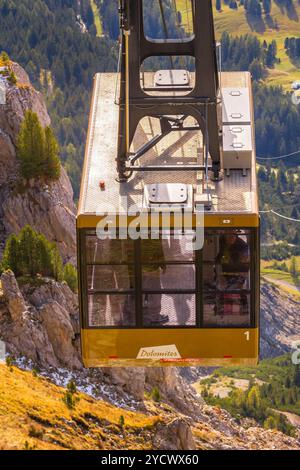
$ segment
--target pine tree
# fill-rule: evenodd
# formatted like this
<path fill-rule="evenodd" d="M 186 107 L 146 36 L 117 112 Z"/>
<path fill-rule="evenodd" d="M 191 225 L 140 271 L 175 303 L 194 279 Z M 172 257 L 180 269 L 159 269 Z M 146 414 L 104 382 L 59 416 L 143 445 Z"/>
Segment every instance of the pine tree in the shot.
<path fill-rule="evenodd" d="M 257 386 L 253 386 L 249 392 L 248 394 L 247 401 L 247 405 L 251 408 L 255 409 L 255 410 L 259 408 L 261 403 L 260 392 L 258 387 Z"/>
<path fill-rule="evenodd" d="M 262 64 L 260 60 L 259 59 L 255 59 L 250 65 L 249 70 L 254 80 L 258 80 L 257 81 L 263 78 L 264 74 L 264 69 Z"/>
<path fill-rule="evenodd" d="M 77 279 L 77 271 L 75 267 L 70 263 L 67 263 L 64 268 L 63 275 L 63 279 L 68 285 L 73 292 L 76 292 L 78 288 Z"/>
<path fill-rule="evenodd" d="M 16 276 L 20 276 L 19 261 L 19 244 L 17 236 L 13 233 L 8 239 L 6 243 L 2 261 L 1 266 L 1 270 L 5 270 L 10 269 L 14 272 Z"/>
<path fill-rule="evenodd" d="M 21 125 L 17 145 L 17 155 L 21 162 L 21 172 L 23 177 L 27 179 L 35 178 L 40 176 L 43 165 L 44 153 L 44 133 L 36 113 L 31 110 L 27 110 L 25 113 L 24 119 Z"/>
<path fill-rule="evenodd" d="M 51 128 L 49 127 L 45 127 L 44 162 L 43 161 L 44 168 L 43 173 L 49 180 L 55 180 L 59 178 L 61 169 L 60 165 L 60 161 L 58 156 L 59 150 L 59 146 Z"/>
<path fill-rule="evenodd" d="M 51 128 L 47 126 L 44 130 L 39 121 L 37 114 L 31 110 L 27 110 L 24 117 L 18 137 L 17 154 L 21 162 L 21 172 L 23 177 L 27 179 L 42 177 L 51 180 L 55 180 L 59 178 L 60 174 L 60 163 L 58 155 L 59 151 L 59 146 Z"/>
<path fill-rule="evenodd" d="M 64 272 L 61 257 L 56 245 L 48 241 L 45 236 L 34 231 L 30 225 L 25 225 L 18 235 L 11 235 L 7 240 L 1 265 L 1 270 L 11 269 L 17 277 L 22 276 L 29 276 L 33 278 L 38 274 L 45 276 L 53 277 L 59 281 L 62 280 Z M 77 274 L 76 270 L 72 265 L 72 269 L 67 265 L 65 271 L 67 280 L 73 286 L 77 285 Z"/>
<path fill-rule="evenodd" d="M 52 276 L 53 276 L 55 280 L 60 281 L 63 279 L 63 267 L 62 260 L 56 245 L 52 244 L 51 256 Z"/>
<path fill-rule="evenodd" d="M 35 232 L 30 225 L 26 225 L 20 233 L 19 240 L 19 263 L 23 275 L 29 275 L 33 277 L 39 272 L 40 266 L 39 258 L 38 253 L 38 246 Z"/>
<path fill-rule="evenodd" d="M 51 249 L 51 245 L 45 237 L 44 235 L 38 233 L 37 238 L 37 254 L 39 261 L 39 273 L 43 275 L 44 276 L 51 276 L 52 274 L 52 266 Z"/>
<path fill-rule="evenodd" d="M 266 15 L 269 15 L 271 12 L 272 5 L 271 0 L 263 0 L 263 8 Z"/>
<path fill-rule="evenodd" d="M 289 270 L 292 277 L 297 277 L 299 273 L 297 269 L 297 262 L 295 256 L 293 256 L 291 260 L 290 268 Z"/>

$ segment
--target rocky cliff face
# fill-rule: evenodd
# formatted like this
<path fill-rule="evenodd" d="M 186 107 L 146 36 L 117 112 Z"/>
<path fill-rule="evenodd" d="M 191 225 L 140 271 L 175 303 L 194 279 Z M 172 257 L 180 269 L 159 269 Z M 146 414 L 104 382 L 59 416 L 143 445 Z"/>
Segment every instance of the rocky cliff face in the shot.
<path fill-rule="evenodd" d="M 6 83 L 6 104 L 0 104 L 0 231 L 0 252 L 8 235 L 12 233 L 18 233 L 23 226 L 28 223 L 36 230 L 42 232 L 48 239 L 56 242 L 64 259 L 75 261 L 76 244 L 75 229 L 75 206 L 73 200 L 73 191 L 68 177 L 62 167 L 60 179 L 49 186 L 37 181 L 31 181 L 28 188 L 24 189 L 20 185 L 19 165 L 16 156 L 16 144 L 21 122 L 27 109 L 31 109 L 36 112 L 42 125 L 46 126 L 50 124 L 50 119 L 42 95 L 33 88 L 25 71 L 17 64 L 12 65 L 18 81 L 16 87 Z"/>
<path fill-rule="evenodd" d="M 65 283 L 61 285 L 51 280 L 43 280 L 41 285 L 34 288 L 26 284 L 20 289 L 12 272 L 4 272 L 1 277 L 2 289 L 0 299 L 0 337 L 6 342 L 9 353 L 16 357 L 24 356 L 35 363 L 47 368 L 64 366 L 74 370 L 82 367 L 79 356 L 79 347 L 77 337 L 79 331 L 78 320 L 78 310 L 76 297 Z"/>
<path fill-rule="evenodd" d="M 263 282 L 261 290 L 261 358 L 275 357 L 282 354 L 291 352 L 294 340 L 300 340 L 300 302 L 296 300 L 291 296 L 280 290 L 277 287 Z"/>

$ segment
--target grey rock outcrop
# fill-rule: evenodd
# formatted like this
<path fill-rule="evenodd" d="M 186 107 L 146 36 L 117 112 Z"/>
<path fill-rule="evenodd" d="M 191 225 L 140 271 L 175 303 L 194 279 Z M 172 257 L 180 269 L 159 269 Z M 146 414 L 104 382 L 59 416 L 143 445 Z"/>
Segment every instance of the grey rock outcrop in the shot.
<path fill-rule="evenodd" d="M 292 351 L 292 343 L 296 340 L 300 340 L 300 302 L 296 300 L 291 296 L 269 283 L 263 283 L 261 290 L 261 358 L 275 357 L 282 354 L 288 353 Z"/>
<path fill-rule="evenodd" d="M 135 400 L 142 402 L 144 398 L 145 384 L 145 369 L 141 368 L 131 368 L 103 368 L 104 379 L 110 384 L 116 387 L 121 393 L 124 392 L 129 394 L 134 397 Z"/>
<path fill-rule="evenodd" d="M 62 167 L 60 179 L 56 182 L 53 182 L 50 187 L 37 182 L 25 192 L 19 193 L 15 191 L 8 191 L 5 195 L 2 205 L 3 217 L 3 224 L 7 235 L 13 233 L 18 233 L 24 225 L 29 224 L 37 231 L 43 233 L 47 239 L 56 242 L 61 254 L 65 261 L 71 261 L 75 263 L 76 244 L 75 225 L 75 217 L 76 210 L 73 201 L 73 191 L 68 176 Z"/>
<path fill-rule="evenodd" d="M 196 450 L 196 445 L 193 436 L 190 424 L 186 420 L 182 418 L 176 418 L 169 423 L 163 425 L 159 424 L 155 435 L 153 441 L 154 448 L 160 450 Z"/>
<path fill-rule="evenodd" d="M 153 368 L 149 367 L 145 369 L 145 383 L 146 389 L 150 392 L 153 387 L 157 387 L 163 399 L 172 404 L 178 410 L 182 413 L 195 417 L 199 414 L 199 405 L 204 403 L 204 402 L 201 396 L 196 394 L 195 390 L 190 388 L 181 376 L 180 373 L 182 368 L 169 367 Z"/>
<path fill-rule="evenodd" d="M 60 284 L 50 280 L 40 287 L 34 288 L 33 298 L 40 299 L 39 307 L 37 302 L 35 306 L 26 299 L 25 293 L 32 288 L 25 286 L 22 293 L 12 272 L 8 271 L 1 275 L 2 291 L 0 309 L 0 337 L 7 344 L 8 352 L 16 357 L 23 356 L 37 364 L 44 367 L 56 367 L 63 366 L 72 369 L 81 369 L 82 365 L 79 356 L 79 347 L 76 337 L 78 327 L 73 317 L 79 315 L 68 302 L 71 296 L 75 296 L 65 284 L 62 289 Z M 62 299 L 60 304 L 55 299 L 55 291 L 57 292 L 56 297 Z"/>

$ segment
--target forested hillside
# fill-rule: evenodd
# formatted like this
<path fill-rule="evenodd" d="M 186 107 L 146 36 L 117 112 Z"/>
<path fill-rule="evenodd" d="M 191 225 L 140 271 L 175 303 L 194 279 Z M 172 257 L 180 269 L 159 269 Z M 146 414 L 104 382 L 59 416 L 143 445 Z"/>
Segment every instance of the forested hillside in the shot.
<path fill-rule="evenodd" d="M 255 368 L 246 367 L 241 369 L 234 367 L 219 368 L 208 378 L 201 381 L 196 386 L 208 404 L 220 406 L 228 410 L 235 417 L 240 420 L 246 417 L 254 419 L 266 428 L 276 428 L 289 435 L 294 435 L 296 429 L 291 425 L 291 421 L 300 424 L 300 367 L 292 365 L 290 357 L 284 356 L 263 361 Z"/>

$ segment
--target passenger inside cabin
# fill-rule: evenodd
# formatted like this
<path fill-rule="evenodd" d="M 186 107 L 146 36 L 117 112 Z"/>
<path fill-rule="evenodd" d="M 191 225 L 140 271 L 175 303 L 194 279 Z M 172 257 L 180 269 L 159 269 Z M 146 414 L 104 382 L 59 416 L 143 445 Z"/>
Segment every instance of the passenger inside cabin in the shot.
<path fill-rule="evenodd" d="M 242 292 L 241 294 L 237 294 L 230 291 L 235 290 L 241 290 L 245 288 L 245 285 L 249 275 L 250 267 L 249 245 L 238 234 L 232 232 L 224 235 L 220 239 L 220 250 L 216 260 L 221 266 L 221 274 L 219 279 L 220 287 L 222 291 L 221 298 L 221 304 L 222 308 L 229 302 L 238 296 L 241 305 L 240 314 L 248 314 L 248 304 L 247 295 Z M 224 310 L 217 312 L 221 315 Z M 225 291 L 229 291 L 227 295 Z"/>

